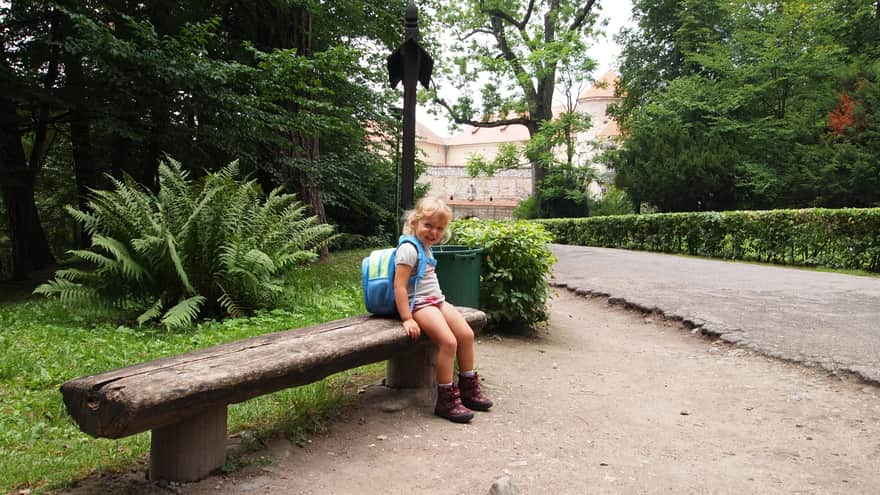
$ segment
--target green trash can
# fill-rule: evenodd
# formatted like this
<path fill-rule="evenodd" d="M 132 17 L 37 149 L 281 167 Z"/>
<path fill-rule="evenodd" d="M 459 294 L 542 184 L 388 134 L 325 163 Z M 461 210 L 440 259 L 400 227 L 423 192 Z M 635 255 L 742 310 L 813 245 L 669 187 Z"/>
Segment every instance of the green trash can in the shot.
<path fill-rule="evenodd" d="M 434 256 L 437 260 L 437 266 L 436 271 L 442 291 L 449 302 L 457 306 L 464 306 L 474 308 L 479 308 L 479 301 L 481 262 L 483 249 L 479 248 L 473 249 L 465 246 L 447 245 L 436 245 L 431 248 Z"/>

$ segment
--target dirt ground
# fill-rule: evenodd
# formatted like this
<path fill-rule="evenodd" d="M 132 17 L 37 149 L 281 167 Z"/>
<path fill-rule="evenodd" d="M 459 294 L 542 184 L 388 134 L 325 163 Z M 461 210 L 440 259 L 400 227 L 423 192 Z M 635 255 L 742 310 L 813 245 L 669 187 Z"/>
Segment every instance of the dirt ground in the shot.
<path fill-rule="evenodd" d="M 482 337 L 477 348 L 478 367 L 484 378 L 484 388 L 497 405 L 488 413 L 478 413 L 470 425 L 459 425 L 434 417 L 427 398 L 369 387 L 328 431 L 300 448 L 281 438 L 271 441 L 266 451 L 254 453 L 250 465 L 230 475 L 212 477 L 199 483 L 162 488 L 142 481 L 128 481 L 123 488 L 113 477 L 84 482 L 70 493 L 140 492 L 210 494 L 486 494 L 495 479 L 507 475 L 521 494 L 752 493 L 880 494 L 880 388 L 851 377 L 771 359 L 693 334 L 679 324 L 609 305 L 602 299 L 587 299 L 562 291 L 553 303 L 550 329 L 535 338 Z"/>

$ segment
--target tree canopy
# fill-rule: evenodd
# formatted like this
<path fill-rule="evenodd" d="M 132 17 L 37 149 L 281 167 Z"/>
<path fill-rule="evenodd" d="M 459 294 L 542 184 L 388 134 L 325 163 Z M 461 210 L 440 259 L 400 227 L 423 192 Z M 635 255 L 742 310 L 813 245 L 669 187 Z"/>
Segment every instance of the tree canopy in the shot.
<path fill-rule="evenodd" d="M 596 63 L 587 56 L 588 41 L 597 27 L 599 4 L 594 0 L 581 2 L 561 0 L 488 1 L 484 0 L 452 1 L 440 0 L 438 4 L 438 19 L 446 28 L 445 32 L 452 37 L 451 60 L 446 61 L 447 72 L 439 78 L 441 84 L 452 84 L 462 92 L 456 102 L 438 101 L 451 115 L 455 123 L 483 127 L 492 127 L 518 124 L 526 127 L 532 136 L 537 136 L 543 124 L 553 119 L 553 100 L 557 85 L 565 75 L 583 81 L 589 78 Z M 532 167 L 532 192 L 535 196 L 546 173 L 546 162 L 541 159 L 549 149 L 531 147 L 527 156 Z"/>
<path fill-rule="evenodd" d="M 246 4 L 222 0 L 200 1 L 55 0 L 14 2 L 0 8 L 0 189 L 12 260 L 0 270 L 20 277 L 53 261 L 55 255 L 74 244 L 87 245 L 85 237 L 70 221 L 51 222 L 54 226 L 44 233 L 41 218 L 61 218 L 61 203 L 47 198 L 69 197 L 83 209 L 89 189 L 107 187 L 107 177 L 131 176 L 148 189 L 157 190 L 159 162 L 167 155 L 189 165 L 197 176 L 237 158 L 243 171 L 254 175 L 267 191 L 282 184 L 322 215 L 326 196 L 331 210 L 341 193 L 366 178 L 380 183 L 393 173 L 387 155 L 373 153 L 365 131 L 393 124 L 388 109 L 396 95 L 386 87 L 382 58 L 399 40 L 404 2 L 260 0 Z M 351 197 L 354 209 L 371 213 L 325 219 L 367 231 L 388 230 L 393 222 L 393 194 L 382 190 Z M 339 156 L 361 156 L 349 166 L 362 169 L 341 174 Z"/>
<path fill-rule="evenodd" d="M 611 152 L 610 162 L 617 172 L 616 181 L 636 202 L 652 204 L 663 211 L 820 206 L 871 206 L 880 203 L 877 107 L 880 1 L 768 1 L 642 0 L 634 2 L 635 27 L 618 36 L 623 45 L 620 92 L 624 101 L 614 110 L 626 137 L 620 149 Z"/>

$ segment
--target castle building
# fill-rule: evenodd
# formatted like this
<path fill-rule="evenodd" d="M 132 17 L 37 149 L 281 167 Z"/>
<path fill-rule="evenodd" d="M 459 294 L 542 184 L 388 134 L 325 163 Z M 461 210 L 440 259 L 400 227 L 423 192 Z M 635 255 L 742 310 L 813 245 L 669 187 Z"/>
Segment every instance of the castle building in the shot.
<path fill-rule="evenodd" d="M 527 128 L 519 124 L 489 128 L 462 126 L 461 132 L 448 138 L 440 137 L 423 125 L 417 125 L 416 145 L 420 152 L 420 157 L 429 167 L 418 181 L 430 185 L 430 194 L 444 198 L 453 209 L 456 218 L 474 216 L 490 219 L 510 218 L 516 205 L 531 194 L 531 167 L 527 164 L 515 169 L 500 171 L 491 176 L 469 177 L 466 168 L 467 159 L 474 154 L 481 155 L 487 161 L 494 159 L 502 142 L 525 146 L 530 138 Z M 607 106 L 620 100 L 614 96 L 614 86 L 618 75 L 609 71 L 578 96 L 575 111 L 590 114 L 592 127 L 577 136 L 576 163 L 593 165 L 601 180 L 587 185 L 589 194 L 600 196 L 604 192 L 603 184 L 610 182 L 610 174 L 604 167 L 593 160 L 602 147 L 611 144 L 620 134 L 615 121 L 606 115 Z M 554 107 L 554 115 L 558 115 L 563 109 Z"/>

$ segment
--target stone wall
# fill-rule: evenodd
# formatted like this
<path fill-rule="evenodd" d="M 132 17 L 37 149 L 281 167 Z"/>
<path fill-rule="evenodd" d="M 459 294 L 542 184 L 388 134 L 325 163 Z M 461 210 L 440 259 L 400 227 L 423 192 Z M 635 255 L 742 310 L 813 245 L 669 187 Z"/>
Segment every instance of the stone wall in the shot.
<path fill-rule="evenodd" d="M 430 194 L 449 200 L 490 201 L 506 201 L 515 203 L 529 196 L 531 192 L 531 171 L 529 167 L 523 167 L 518 169 L 502 171 L 491 177 L 482 176 L 474 178 L 469 177 L 464 166 L 429 166 L 426 174 L 419 178 L 419 182 L 430 184 Z"/>
<path fill-rule="evenodd" d="M 446 200 L 453 212 L 453 219 L 469 218 L 476 217 L 485 220 L 508 220 L 513 219 L 513 211 L 517 204 L 516 202 L 494 201 L 470 201 Z"/>

